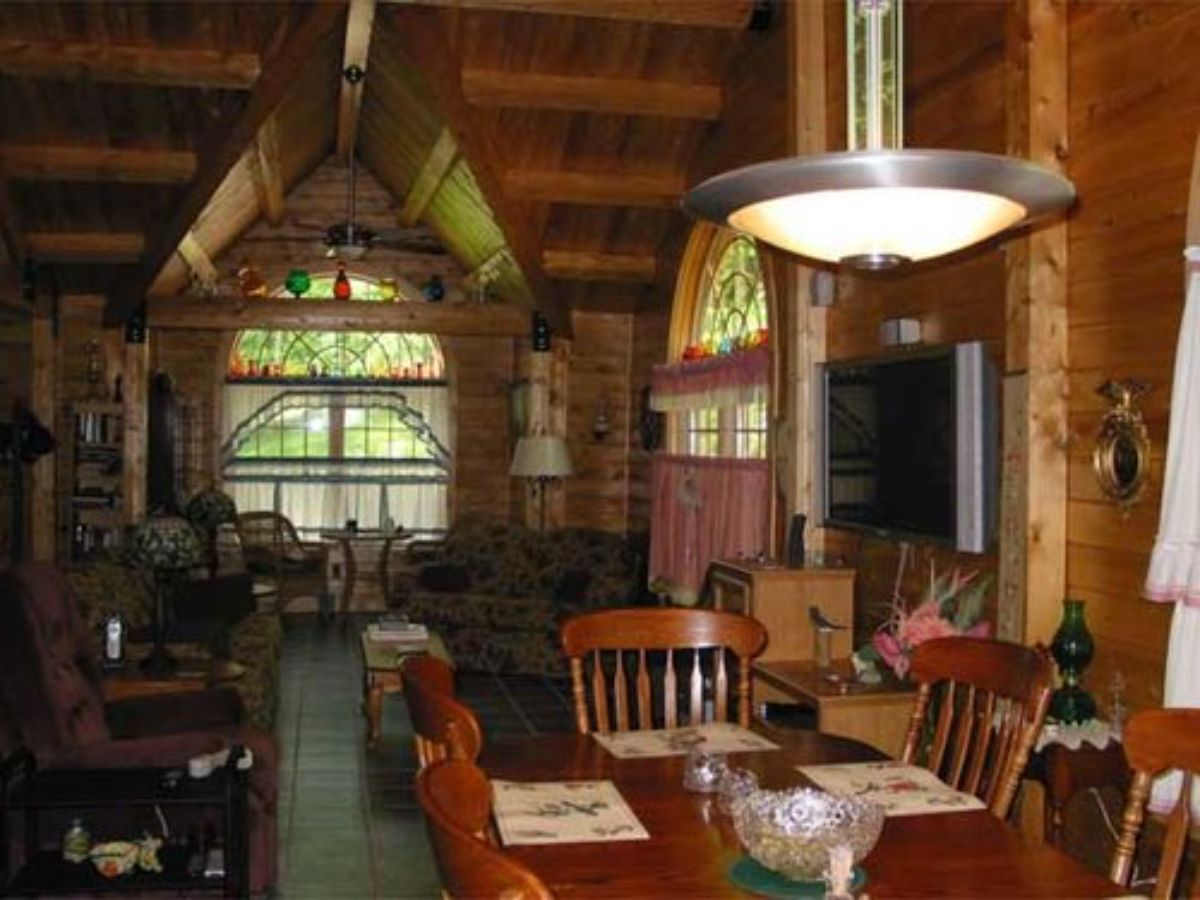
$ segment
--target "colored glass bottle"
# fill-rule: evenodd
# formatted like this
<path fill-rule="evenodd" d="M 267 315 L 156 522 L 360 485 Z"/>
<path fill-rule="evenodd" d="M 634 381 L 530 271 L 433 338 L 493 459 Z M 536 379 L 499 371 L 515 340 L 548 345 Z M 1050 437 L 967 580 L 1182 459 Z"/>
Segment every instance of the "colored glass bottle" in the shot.
<path fill-rule="evenodd" d="M 351 284 L 345 270 L 345 263 L 339 260 L 337 274 L 333 286 L 333 294 L 335 299 L 340 300 L 350 300 L 352 293 Z"/>
<path fill-rule="evenodd" d="M 1049 709 L 1049 716 L 1057 721 L 1069 724 L 1083 722 L 1096 717 L 1096 702 L 1080 685 L 1082 674 L 1092 660 L 1094 653 L 1094 643 L 1084 618 L 1084 601 L 1068 599 L 1063 602 L 1063 617 L 1051 643 L 1051 653 L 1058 666 L 1062 684 L 1053 694 Z"/>

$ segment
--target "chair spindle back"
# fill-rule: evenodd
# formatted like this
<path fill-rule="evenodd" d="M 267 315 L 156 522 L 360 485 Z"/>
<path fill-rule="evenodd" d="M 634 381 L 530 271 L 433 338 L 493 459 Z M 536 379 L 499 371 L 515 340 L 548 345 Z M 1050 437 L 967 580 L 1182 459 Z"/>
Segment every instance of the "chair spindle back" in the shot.
<path fill-rule="evenodd" d="M 400 667 L 403 690 L 415 734 L 414 741 L 419 764 L 423 768 L 434 762 L 446 759 L 465 760 L 474 763 L 482 748 L 482 731 L 472 710 L 453 696 L 453 671 L 447 663 L 433 656 L 422 655 L 407 658 Z"/>

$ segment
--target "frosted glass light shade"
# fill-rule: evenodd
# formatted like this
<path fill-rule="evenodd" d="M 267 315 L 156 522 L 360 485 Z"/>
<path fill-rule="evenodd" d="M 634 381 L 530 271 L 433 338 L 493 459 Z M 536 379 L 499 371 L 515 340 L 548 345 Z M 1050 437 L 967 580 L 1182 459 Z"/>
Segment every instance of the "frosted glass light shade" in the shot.
<path fill-rule="evenodd" d="M 566 444 L 563 438 L 556 436 L 537 435 L 521 437 L 518 441 L 510 468 L 510 476 L 533 478 L 553 478 L 573 475 L 573 469 Z"/>
<path fill-rule="evenodd" d="M 769 162 L 729 172 L 704 182 L 685 197 L 684 207 L 698 216 L 745 232 L 765 242 L 804 257 L 870 269 L 883 269 L 953 253 L 1016 227 L 1063 211 L 1074 200 L 1074 188 L 1066 178 L 1024 160 L 987 154 L 933 150 L 887 150 L 823 154 Z"/>

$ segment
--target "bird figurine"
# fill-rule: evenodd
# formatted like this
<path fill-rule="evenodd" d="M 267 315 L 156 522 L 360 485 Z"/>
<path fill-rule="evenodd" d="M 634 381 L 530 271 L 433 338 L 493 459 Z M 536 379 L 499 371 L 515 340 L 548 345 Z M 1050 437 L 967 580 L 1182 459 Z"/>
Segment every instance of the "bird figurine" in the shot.
<path fill-rule="evenodd" d="M 835 623 L 826 618 L 819 606 L 813 605 L 809 609 L 809 617 L 811 622 L 815 628 L 828 631 L 839 630 L 845 630 L 848 626 Z"/>

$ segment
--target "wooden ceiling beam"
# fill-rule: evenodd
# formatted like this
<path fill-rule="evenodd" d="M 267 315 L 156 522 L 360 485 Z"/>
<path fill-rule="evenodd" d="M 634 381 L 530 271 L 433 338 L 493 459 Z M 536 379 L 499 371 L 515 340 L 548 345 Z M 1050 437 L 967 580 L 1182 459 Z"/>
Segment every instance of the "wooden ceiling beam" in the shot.
<path fill-rule="evenodd" d="M 218 272 L 208 253 L 196 237 L 195 231 L 189 231 L 180 242 L 177 251 L 189 268 L 197 282 L 204 285 L 215 285 L 218 279 Z"/>
<path fill-rule="evenodd" d="M 219 51 L 191 48 L 170 48 L 153 45 L 114 45 L 102 43 L 38 41 L 9 36 L 0 37 L 0 73 L 18 77 L 65 79 L 88 79 L 93 81 L 205 88 L 248 89 L 258 80 L 261 70 L 260 57 L 254 53 L 224 53 Z"/>
<path fill-rule="evenodd" d="M 569 280 L 611 281 L 633 283 L 654 283 L 657 272 L 657 260 L 653 254 L 630 254 L 610 253 L 582 250 L 545 249 L 542 255 L 542 267 L 549 278 Z"/>
<path fill-rule="evenodd" d="M 148 321 L 151 327 L 162 328 L 233 330 L 262 327 L 348 331 L 397 331 L 462 335 L 499 335 L 520 336 L 528 333 L 528 318 L 524 312 L 512 306 L 463 304 L 430 304 L 421 302 L 380 303 L 279 299 L 220 298 L 201 301 L 191 301 L 178 298 L 152 298 L 148 304 Z"/>
<path fill-rule="evenodd" d="M 605 173 L 562 170 L 509 170 L 505 178 L 505 189 L 512 197 L 527 201 L 592 205 L 664 208 L 677 208 L 684 191 L 683 176 L 670 174 Z"/>
<path fill-rule="evenodd" d="M 568 336 L 573 332 L 569 313 L 540 269 L 540 235 L 531 206 L 506 193 L 503 180 L 504 165 L 496 147 L 462 92 L 460 64 L 440 10 L 404 4 L 390 8 L 395 34 L 402 39 L 405 53 L 427 81 L 446 123 L 454 132 L 462 154 L 483 194 L 531 296 L 519 298 L 542 312 L 557 333 Z"/>
<path fill-rule="evenodd" d="M 285 212 L 285 193 L 282 173 L 276 117 L 270 114 L 260 127 L 254 140 L 250 170 L 260 210 L 271 226 L 278 227 L 282 224 Z"/>
<path fill-rule="evenodd" d="M 139 232 L 26 232 L 24 236 L 25 249 L 28 254 L 39 261 L 52 262 L 63 262 L 132 263 L 140 260 L 146 245 L 145 236 Z"/>
<path fill-rule="evenodd" d="M 626 115 L 638 115 L 714 121 L 720 117 L 722 106 L 722 90 L 720 86 L 623 78 L 594 77 L 468 68 L 462 71 L 463 90 L 468 102 L 478 106 L 557 110 Z"/>
<path fill-rule="evenodd" d="M 485 286 L 493 281 L 497 276 L 501 267 L 506 263 L 511 261 L 511 255 L 509 249 L 506 245 L 502 245 L 491 253 L 463 278 L 464 287 L 475 288 Z"/>
<path fill-rule="evenodd" d="M 0 163 L 9 178 L 32 180 L 93 181 L 113 181 L 126 183 L 183 184 L 190 180 L 196 170 L 196 155 L 189 151 L 113 147 L 107 146 L 9 144 L 0 146 Z"/>
<path fill-rule="evenodd" d="M 424 161 L 405 200 L 404 206 L 399 215 L 399 222 L 402 227 L 410 227 L 418 222 L 458 158 L 458 145 L 449 129 L 443 128 Z"/>
<path fill-rule="evenodd" d="M 365 73 L 367 65 L 376 8 L 376 0 L 350 0 L 344 46 L 336 146 L 336 158 L 345 163 L 354 147 L 359 125 L 365 82 L 361 80 L 353 82 L 344 75 L 352 66 Z"/>
<path fill-rule="evenodd" d="M 175 251 L 217 189 L 294 83 L 297 71 L 309 63 L 319 43 L 338 23 L 346 8 L 342 3 L 307 3 L 303 17 L 285 36 L 278 51 L 265 64 L 261 75 L 241 108 L 227 113 L 212 127 L 198 147 L 199 167 L 184 196 L 162 227 L 154 232 L 143 262 L 136 274 L 112 293 L 106 315 L 108 321 L 121 321 L 145 301 L 150 286 L 167 260 Z"/>
<path fill-rule="evenodd" d="M 389 0 L 402 4 L 413 3 L 447 9 L 480 10 L 507 12 L 536 13 L 684 26 L 705 27 L 740 30 L 748 26 L 753 8 L 753 0 Z"/>

